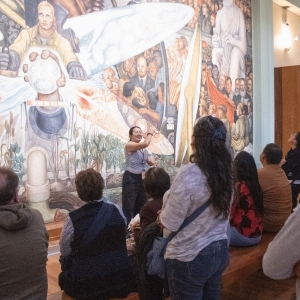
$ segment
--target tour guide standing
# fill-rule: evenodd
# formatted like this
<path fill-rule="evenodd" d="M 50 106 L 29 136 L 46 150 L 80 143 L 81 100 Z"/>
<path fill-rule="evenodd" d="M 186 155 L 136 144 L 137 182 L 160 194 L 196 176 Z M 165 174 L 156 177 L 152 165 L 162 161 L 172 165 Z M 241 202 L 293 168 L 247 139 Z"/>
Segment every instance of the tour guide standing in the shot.
<path fill-rule="evenodd" d="M 149 146 L 153 135 L 155 131 L 147 133 L 147 137 L 142 142 L 143 135 L 140 127 L 134 125 L 129 131 L 129 140 L 125 147 L 125 152 L 126 166 L 123 178 L 122 187 L 122 208 L 128 224 L 135 215 L 138 214 L 142 206 L 147 202 L 147 198 L 144 190 L 143 183 L 142 173 L 144 172 L 146 163 L 148 163 L 150 166 L 155 165 L 155 159 L 150 157 L 149 156 L 148 152 L 145 148 Z"/>

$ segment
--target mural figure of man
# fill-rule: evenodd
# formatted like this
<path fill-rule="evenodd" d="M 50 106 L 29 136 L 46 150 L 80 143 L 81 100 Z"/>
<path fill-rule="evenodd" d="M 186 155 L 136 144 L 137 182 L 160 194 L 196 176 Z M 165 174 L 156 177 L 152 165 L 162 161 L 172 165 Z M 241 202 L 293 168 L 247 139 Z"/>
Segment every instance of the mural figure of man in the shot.
<path fill-rule="evenodd" d="M 223 122 L 225 126 L 227 131 L 226 136 L 226 145 L 228 149 L 230 148 L 231 144 L 231 132 L 230 123 L 228 119 L 227 118 L 227 114 L 226 116 L 227 110 L 226 106 L 225 106 L 221 104 L 218 108 L 218 115 L 219 119 Z"/>
<path fill-rule="evenodd" d="M 49 47 L 57 52 L 67 69 L 68 75 L 72 78 L 83 80 L 87 79 L 87 74 L 78 60 L 77 56 L 73 53 L 72 47 L 69 41 L 63 37 L 56 31 L 55 26 L 56 19 L 55 18 L 53 6 L 46 1 L 42 1 L 38 6 L 38 24 L 31 28 L 22 30 L 12 45 L 10 45 L 9 50 L 4 53 L 0 53 L 0 69 L 3 70 L 18 71 L 21 63 L 27 54 L 30 47 L 34 46 L 46 48 Z"/>
<path fill-rule="evenodd" d="M 232 81 L 230 77 L 228 75 L 226 78 L 226 82 L 225 87 L 227 92 L 229 96 L 228 95 L 229 99 L 231 99 L 232 100 L 234 96 L 234 93 L 232 89 Z"/>
<path fill-rule="evenodd" d="M 210 20 L 209 8 L 208 7 L 206 2 L 205 1 L 202 5 L 203 18 L 201 24 L 201 28 L 203 33 L 210 34 L 211 32 L 212 26 Z"/>
<path fill-rule="evenodd" d="M 247 93 L 246 88 L 245 80 L 244 78 L 240 78 L 239 89 L 240 90 L 241 102 L 246 105 L 248 104 L 248 102 L 252 100 L 250 95 Z"/>
<path fill-rule="evenodd" d="M 146 59 L 143 57 L 139 57 L 137 61 L 137 68 L 138 74 L 137 74 L 130 79 L 130 81 L 134 83 L 134 85 L 139 87 L 141 88 L 146 92 L 148 91 L 155 86 L 155 81 L 149 77 L 147 73 L 148 67 Z"/>
<path fill-rule="evenodd" d="M 232 0 L 224 0 L 222 9 L 218 11 L 216 18 L 216 24 L 215 33 L 212 38 L 213 49 L 212 52 L 212 60 L 213 64 L 217 65 L 219 70 L 224 72 L 231 77 L 231 78 L 234 83 L 236 78 L 245 76 L 245 56 L 247 52 L 246 32 L 244 16 L 241 10 L 234 4 Z"/>

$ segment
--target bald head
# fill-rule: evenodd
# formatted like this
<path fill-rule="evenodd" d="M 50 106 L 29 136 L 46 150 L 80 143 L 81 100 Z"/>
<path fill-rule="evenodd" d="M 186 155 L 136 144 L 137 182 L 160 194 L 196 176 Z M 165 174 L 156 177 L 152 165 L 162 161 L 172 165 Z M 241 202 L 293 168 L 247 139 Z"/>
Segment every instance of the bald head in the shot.
<path fill-rule="evenodd" d="M 9 203 L 14 197 L 16 193 L 19 183 L 19 179 L 16 173 L 14 172 L 10 169 L 2 167 L 0 167 L 0 205 L 4 205 Z"/>
<path fill-rule="evenodd" d="M 147 62 L 145 58 L 143 57 L 139 57 L 137 61 L 137 65 L 138 75 L 142 78 L 144 78 L 147 74 Z"/>

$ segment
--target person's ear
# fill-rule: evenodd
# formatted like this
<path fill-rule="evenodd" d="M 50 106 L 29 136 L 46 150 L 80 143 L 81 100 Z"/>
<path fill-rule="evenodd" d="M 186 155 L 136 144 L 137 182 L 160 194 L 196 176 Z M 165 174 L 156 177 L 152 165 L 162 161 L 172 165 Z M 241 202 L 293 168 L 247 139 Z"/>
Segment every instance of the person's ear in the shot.
<path fill-rule="evenodd" d="M 17 189 L 14 195 L 13 202 L 15 203 L 19 203 L 19 197 L 18 193 L 19 189 Z"/>

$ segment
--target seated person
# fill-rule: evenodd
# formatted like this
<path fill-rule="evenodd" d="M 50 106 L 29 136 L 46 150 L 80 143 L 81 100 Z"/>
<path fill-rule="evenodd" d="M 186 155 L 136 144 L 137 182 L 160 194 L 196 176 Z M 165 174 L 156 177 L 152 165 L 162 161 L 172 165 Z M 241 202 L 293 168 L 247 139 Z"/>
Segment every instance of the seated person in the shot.
<path fill-rule="evenodd" d="M 277 144 L 270 143 L 264 148 L 260 156 L 260 160 L 264 168 L 258 170 L 258 178 L 263 194 L 264 217 L 263 220 L 263 230 L 270 232 L 277 232 L 282 228 L 292 209 L 292 200 L 291 187 L 286 175 L 280 165 L 282 158 L 282 150 Z"/>
<path fill-rule="evenodd" d="M 251 246 L 256 244 L 261 240 L 263 224 L 263 208 L 262 191 L 258 181 L 257 171 L 254 159 L 250 154 L 244 151 L 240 151 L 236 156 L 233 163 L 235 176 L 237 180 L 234 198 L 231 210 L 230 225 L 230 245 L 235 246 Z"/>
<path fill-rule="evenodd" d="M 66 220 L 62 231 L 60 243 L 62 273 L 59 276 L 59 286 L 70 296 L 77 299 L 109 299 L 117 297 L 124 298 L 135 288 L 135 281 L 132 267 L 127 254 L 126 243 L 126 221 L 119 208 L 112 204 L 105 203 L 102 199 L 104 183 L 102 176 L 92 168 L 78 173 L 75 180 L 76 189 L 80 199 L 87 203 L 78 209 L 70 213 Z"/>
<path fill-rule="evenodd" d="M 158 213 L 161 210 L 163 202 L 162 198 L 165 193 L 170 187 L 170 177 L 166 171 L 162 168 L 156 167 L 151 167 L 145 174 L 144 185 L 145 191 L 150 199 L 140 210 L 140 223 L 135 226 L 134 230 L 134 234 L 137 245 L 137 278 L 139 299 L 144 300 L 163 299 L 163 289 L 166 285 L 166 281 L 156 276 L 146 276 L 147 280 L 143 280 L 145 271 L 143 267 L 143 258 L 138 254 L 143 250 L 143 245 L 139 244 L 139 239 L 142 233 L 143 232 L 147 234 L 148 226 L 157 219 Z"/>
<path fill-rule="evenodd" d="M 44 224 L 44 221 L 40 212 L 30 208 L 26 205 L 18 202 L 18 196 L 19 178 L 11 169 L 0 167 L 0 265 L 0 299 L 14 300 L 35 299 L 46 299 L 47 295 L 47 275 L 46 266 L 48 250 L 48 234 Z"/>
<path fill-rule="evenodd" d="M 297 276 L 296 287 L 296 298 L 290 298 L 300 300 L 300 249 L 299 245 L 300 235 L 300 207 L 298 204 L 293 213 L 289 217 L 285 223 L 283 227 L 278 233 L 273 240 L 268 246 L 266 253 L 264 254 L 262 266 L 263 268 L 263 272 L 269 277 L 273 279 L 286 279 L 295 275 Z"/>
<path fill-rule="evenodd" d="M 170 177 L 166 171 L 162 168 L 156 167 L 151 167 L 145 174 L 144 185 L 145 191 L 147 195 L 151 200 L 146 203 L 140 210 L 140 219 L 139 223 L 135 225 L 134 232 L 134 236 L 137 243 L 140 235 L 145 228 L 156 220 L 158 214 L 157 213 L 162 207 L 162 199 L 164 194 L 170 187 Z"/>

